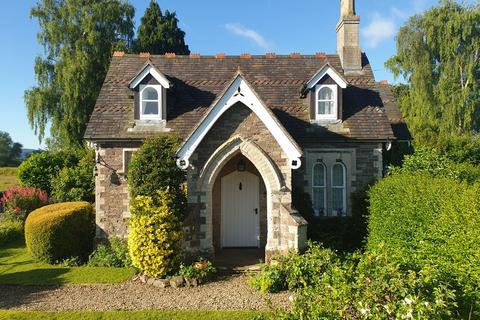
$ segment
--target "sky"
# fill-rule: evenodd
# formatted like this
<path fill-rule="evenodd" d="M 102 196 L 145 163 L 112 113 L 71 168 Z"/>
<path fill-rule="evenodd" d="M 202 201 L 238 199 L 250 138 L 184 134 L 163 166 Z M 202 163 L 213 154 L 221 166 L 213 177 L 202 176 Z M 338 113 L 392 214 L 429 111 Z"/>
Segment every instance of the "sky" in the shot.
<path fill-rule="evenodd" d="M 236 1 L 214 0 L 157 0 L 162 10 L 176 11 L 180 22 L 180 26 L 186 33 L 186 41 L 192 53 L 209 54 L 219 53 L 234 54 L 248 53 L 257 54 L 272 52 L 279 54 L 289 54 L 293 52 L 312 54 L 317 52 L 336 53 L 336 35 L 335 28 L 339 18 L 339 0 L 248 0 Z M 0 131 L 7 131 L 15 142 L 19 142 L 26 148 L 37 148 L 42 147 L 28 122 L 23 96 L 25 90 L 35 85 L 34 69 L 33 68 L 35 57 L 43 54 L 43 48 L 38 44 L 36 36 L 39 29 L 38 22 L 29 18 L 30 8 L 34 6 L 37 0 L 3 1 L 0 13 L 0 35 L 3 44 L 0 53 Z M 421 12 L 436 4 L 437 0 L 356 0 L 357 13 L 361 18 L 361 47 L 368 55 L 377 80 L 387 80 L 394 83 L 393 77 L 384 67 L 385 61 L 395 53 L 395 36 L 399 29 L 410 16 Z M 150 0 L 129 0 L 136 10 L 135 17 L 137 27 Z"/>

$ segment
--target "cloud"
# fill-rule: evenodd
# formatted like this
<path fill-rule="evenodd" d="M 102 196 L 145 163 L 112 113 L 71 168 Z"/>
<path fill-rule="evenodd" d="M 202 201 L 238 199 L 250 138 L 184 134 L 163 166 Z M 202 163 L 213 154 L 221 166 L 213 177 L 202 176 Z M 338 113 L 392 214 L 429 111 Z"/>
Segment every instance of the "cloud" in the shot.
<path fill-rule="evenodd" d="M 366 43 L 367 47 L 371 48 L 375 48 L 382 42 L 389 39 L 393 38 L 396 32 L 396 28 L 395 21 L 392 17 L 383 17 L 379 14 L 375 13 L 372 20 L 370 22 L 366 27 L 362 29 L 362 36 L 366 39 Z"/>
<path fill-rule="evenodd" d="M 271 47 L 268 41 L 266 41 L 264 37 L 254 30 L 246 28 L 240 24 L 234 23 L 227 23 L 226 25 L 225 23 L 225 28 L 229 31 L 234 34 L 248 39 L 254 42 L 256 45 L 265 50 L 267 50 Z"/>

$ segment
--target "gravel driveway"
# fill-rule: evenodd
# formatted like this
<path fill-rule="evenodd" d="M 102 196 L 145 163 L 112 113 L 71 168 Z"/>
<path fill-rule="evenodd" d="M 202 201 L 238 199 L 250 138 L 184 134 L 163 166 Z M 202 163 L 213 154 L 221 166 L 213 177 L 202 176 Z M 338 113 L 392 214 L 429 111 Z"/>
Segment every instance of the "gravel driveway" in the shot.
<path fill-rule="evenodd" d="M 270 294 L 261 294 L 250 288 L 247 284 L 247 276 L 235 274 L 224 277 L 214 282 L 205 284 L 195 288 L 171 288 L 161 289 L 136 282 L 129 282 L 124 284 L 108 285 L 76 285 L 54 286 L 30 286 L 0 285 L 0 309 L 38 310 L 45 311 L 61 311 L 80 310 L 103 311 L 107 310 L 182 309 L 223 310 L 269 310 L 267 299 L 272 302 L 275 307 L 288 308 L 291 304 L 289 300 L 290 293 Z"/>

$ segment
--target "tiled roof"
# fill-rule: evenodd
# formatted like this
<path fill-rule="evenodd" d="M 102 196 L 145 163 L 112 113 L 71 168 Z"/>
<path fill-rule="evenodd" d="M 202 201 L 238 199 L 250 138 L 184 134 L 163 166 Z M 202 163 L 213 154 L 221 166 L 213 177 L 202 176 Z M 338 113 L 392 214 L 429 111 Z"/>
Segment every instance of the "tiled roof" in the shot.
<path fill-rule="evenodd" d="M 167 91 L 167 126 L 184 140 L 200 120 L 212 103 L 223 91 L 233 76 L 239 69 L 258 95 L 273 112 L 282 124 L 299 144 L 310 141 L 316 141 L 320 138 L 327 139 L 346 139 L 383 140 L 395 138 L 392 126 L 403 122 L 400 112 L 394 102 L 388 87 L 375 82 L 368 60 L 364 56 L 364 69 L 362 74 L 353 76 L 343 75 L 349 83 L 344 95 L 344 111 L 342 128 L 336 132 L 311 124 L 309 118 L 309 101 L 301 96 L 301 88 L 327 62 L 342 75 L 344 74 L 338 55 L 328 55 L 248 56 L 181 56 L 171 57 L 151 55 L 126 55 L 113 55 L 111 64 L 86 131 L 85 137 L 89 140 L 103 140 L 143 138 L 149 134 L 144 131 L 136 132 L 127 129 L 133 126 L 134 116 L 134 101 L 132 93 L 128 87 L 128 82 L 142 69 L 148 58 L 160 72 L 166 76 L 172 85 Z"/>

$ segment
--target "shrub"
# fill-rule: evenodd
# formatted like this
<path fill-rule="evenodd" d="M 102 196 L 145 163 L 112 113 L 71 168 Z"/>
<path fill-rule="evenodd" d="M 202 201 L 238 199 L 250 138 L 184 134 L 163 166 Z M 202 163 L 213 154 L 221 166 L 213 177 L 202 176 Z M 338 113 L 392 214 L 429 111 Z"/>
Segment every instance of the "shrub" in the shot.
<path fill-rule="evenodd" d="M 98 245 L 94 252 L 89 257 L 88 265 L 94 267 L 128 267 L 132 266 L 131 258 L 130 258 L 128 250 L 128 245 L 126 241 L 116 238 L 110 238 L 108 244 L 102 244 Z"/>
<path fill-rule="evenodd" d="M 32 255 L 36 260 L 51 263 L 73 257 L 77 257 L 81 260 L 84 261 L 92 251 L 95 232 L 95 219 L 92 205 L 86 202 L 72 202 L 49 205 L 33 211 L 28 217 L 25 224 L 25 237 L 27 247 Z"/>
<path fill-rule="evenodd" d="M 434 177 L 449 178 L 461 181 L 465 181 L 469 183 L 473 183 L 480 180 L 480 168 L 470 163 L 458 163 L 451 160 L 445 155 L 439 154 L 436 150 L 423 147 L 418 147 L 414 154 L 405 157 L 402 167 L 393 167 L 389 168 L 389 174 L 391 175 L 403 173 L 408 174 L 423 173 Z"/>
<path fill-rule="evenodd" d="M 155 205 L 159 205 L 161 200 L 157 191 L 169 189 L 174 204 L 171 208 L 177 216 L 182 216 L 186 202 L 186 197 L 181 187 L 185 180 L 184 172 L 177 167 L 175 153 L 179 145 L 179 141 L 176 137 L 164 135 L 152 138 L 146 139 L 143 145 L 135 154 L 130 164 L 128 171 L 128 180 L 131 197 L 133 199 L 137 196 L 147 196 L 152 198 Z"/>
<path fill-rule="evenodd" d="M 321 242 L 327 248 L 341 251 L 352 252 L 363 247 L 367 232 L 367 227 L 366 218 L 368 214 L 368 206 L 367 193 L 369 186 L 364 189 L 356 192 L 351 195 L 352 211 L 352 215 L 347 217 L 315 217 L 313 212 L 311 199 L 308 193 L 304 193 L 303 191 L 295 190 L 292 196 L 293 205 L 308 221 L 307 235 L 309 239 L 315 242 Z"/>
<path fill-rule="evenodd" d="M 296 252 L 292 252 L 284 258 L 279 258 L 281 261 L 282 268 L 285 274 L 285 279 L 289 290 L 299 289 L 312 286 L 318 278 L 324 273 L 331 263 L 336 258 L 336 254 L 332 250 L 324 248 L 320 245 L 310 242 L 304 254 L 300 255 Z"/>
<path fill-rule="evenodd" d="M 29 157 L 19 166 L 17 175 L 21 185 L 23 186 L 37 188 L 45 191 L 49 194 L 51 194 L 52 188 L 51 181 L 63 167 L 72 167 L 76 165 L 79 159 L 73 152 L 43 152 L 41 153 L 33 154 Z"/>
<path fill-rule="evenodd" d="M 213 263 L 207 260 L 199 259 L 198 261 L 190 265 L 181 265 L 178 274 L 186 278 L 191 278 L 199 280 L 199 282 L 204 282 L 213 278 L 213 277 L 217 272 L 216 268 L 214 267 Z"/>
<path fill-rule="evenodd" d="M 263 264 L 261 267 L 261 271 L 260 273 L 249 278 L 249 285 L 263 293 L 276 293 L 287 289 L 285 273 L 281 266 L 277 265 L 273 265 Z"/>
<path fill-rule="evenodd" d="M 2 197 L 0 198 L 0 202 L 4 208 L 4 218 L 9 219 L 18 220 L 24 222 L 29 213 L 38 208 L 42 207 L 48 203 L 48 198 L 47 194 L 43 191 L 34 188 L 30 188 L 12 187 L 4 192 Z"/>
<path fill-rule="evenodd" d="M 462 308 L 471 308 L 478 311 L 480 298 L 480 252 L 477 247 L 480 240 L 480 184 L 470 185 L 446 178 L 437 178 L 423 174 L 397 174 L 382 181 L 374 187 L 370 193 L 371 202 L 370 209 L 368 248 L 374 250 L 383 243 L 392 253 L 391 258 L 413 267 L 422 269 L 434 264 L 442 272 L 445 279 L 451 279 L 456 282 L 455 289 L 463 296 L 461 300 Z"/>
<path fill-rule="evenodd" d="M 392 260 L 386 248 L 379 247 L 376 251 L 372 251 L 362 255 L 358 254 L 348 255 L 344 258 L 336 257 L 326 267 L 325 271 L 315 280 L 314 284 L 303 289 L 295 299 L 293 308 L 291 312 L 277 312 L 277 318 L 288 319 L 378 319 L 450 319 L 457 315 L 456 311 L 455 292 L 439 278 L 431 267 L 419 270 L 410 269 Z"/>
<path fill-rule="evenodd" d="M 2 246 L 11 242 L 17 241 L 23 239 L 23 224 L 21 221 L 7 220 L 2 219 L 1 221 L 0 219 L 0 246 Z"/>
<path fill-rule="evenodd" d="M 51 179 L 52 191 L 52 197 L 55 202 L 82 201 L 86 201 L 92 203 L 95 201 L 95 179 L 93 174 L 94 164 L 94 151 L 90 149 L 75 167 L 65 167 L 55 176 Z"/>
<path fill-rule="evenodd" d="M 131 207 L 131 212 L 132 216 L 129 222 L 130 229 L 128 241 L 129 250 L 133 265 L 143 271 L 146 275 L 154 277 L 162 277 L 173 274 L 177 271 L 180 261 L 183 236 L 181 221 L 172 208 L 173 197 L 168 191 L 159 191 L 158 197 L 160 202 L 160 206 L 156 206 L 152 198 L 148 197 L 139 196 L 132 200 Z"/>

